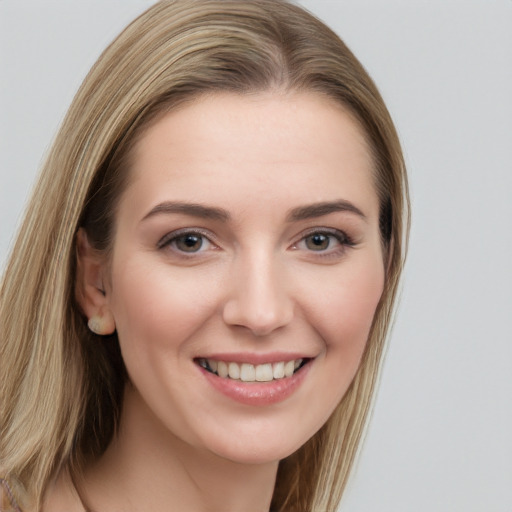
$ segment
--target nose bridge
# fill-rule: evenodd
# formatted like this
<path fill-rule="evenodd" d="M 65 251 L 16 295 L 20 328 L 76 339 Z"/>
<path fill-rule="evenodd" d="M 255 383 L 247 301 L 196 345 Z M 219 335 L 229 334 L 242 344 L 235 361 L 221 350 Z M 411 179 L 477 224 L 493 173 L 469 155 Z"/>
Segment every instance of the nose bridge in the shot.
<path fill-rule="evenodd" d="M 231 277 L 232 284 L 230 288 L 231 292 L 224 306 L 224 319 L 227 324 L 245 327 L 256 335 L 261 336 L 269 334 L 273 331 L 288 324 L 293 316 L 293 302 L 288 291 L 282 265 L 280 260 L 273 250 L 260 246 L 244 252 L 235 262 Z"/>

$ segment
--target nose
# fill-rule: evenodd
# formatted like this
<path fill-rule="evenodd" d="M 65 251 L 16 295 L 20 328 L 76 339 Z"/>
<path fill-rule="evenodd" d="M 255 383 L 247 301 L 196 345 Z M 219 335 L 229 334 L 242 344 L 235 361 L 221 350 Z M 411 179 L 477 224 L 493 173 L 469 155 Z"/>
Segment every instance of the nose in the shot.
<path fill-rule="evenodd" d="M 283 269 L 273 261 L 271 257 L 261 254 L 235 264 L 231 277 L 230 293 L 225 302 L 223 310 L 223 319 L 226 324 L 245 328 L 257 336 L 265 336 L 280 328 L 284 327 L 290 323 L 294 314 L 294 302 L 287 289 Z"/>

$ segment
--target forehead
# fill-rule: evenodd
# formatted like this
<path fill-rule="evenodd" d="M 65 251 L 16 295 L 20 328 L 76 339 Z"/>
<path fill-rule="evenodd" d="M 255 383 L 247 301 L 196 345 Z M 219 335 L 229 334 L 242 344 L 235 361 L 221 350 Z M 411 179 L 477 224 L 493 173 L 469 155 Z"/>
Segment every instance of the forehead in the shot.
<path fill-rule="evenodd" d="M 224 201 L 227 196 L 243 198 L 257 195 L 267 201 L 274 199 L 281 201 L 283 193 L 304 202 L 332 200 L 334 196 L 348 194 L 354 199 L 368 195 L 375 199 L 372 175 L 373 164 L 370 150 L 360 125 L 342 105 L 320 94 L 268 92 L 254 95 L 241 95 L 230 93 L 218 93 L 201 97 L 195 101 L 163 115 L 145 131 L 135 145 L 131 159 L 131 180 L 123 199 L 146 204 L 173 199 L 207 202 Z"/>

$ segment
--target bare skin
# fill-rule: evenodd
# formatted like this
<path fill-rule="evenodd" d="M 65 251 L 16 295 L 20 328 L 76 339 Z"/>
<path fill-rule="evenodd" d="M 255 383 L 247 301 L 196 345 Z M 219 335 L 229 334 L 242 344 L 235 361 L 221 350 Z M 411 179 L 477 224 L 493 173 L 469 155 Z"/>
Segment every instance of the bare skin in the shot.
<path fill-rule="evenodd" d="M 46 493 L 43 508 L 43 512 L 66 512 L 84 512 L 84 508 L 69 475 L 67 471 L 63 470 L 59 475 L 55 481 L 51 483 Z"/>
<path fill-rule="evenodd" d="M 199 453 L 183 444 L 181 453 L 176 450 L 177 445 L 173 444 L 172 449 L 167 454 L 165 448 L 169 432 L 161 431 L 162 439 L 142 438 L 142 444 L 137 433 L 148 428 L 138 411 L 133 410 L 136 401 L 127 400 L 130 405 L 124 409 L 123 424 L 130 427 L 121 430 L 118 438 L 112 443 L 104 456 L 94 465 L 89 468 L 84 479 L 76 483 L 81 492 L 79 496 L 67 472 L 63 472 L 49 490 L 43 510 L 48 512 L 121 511 L 193 510 L 200 512 L 268 512 L 274 486 L 278 462 L 258 465 L 240 465 L 227 460 L 222 461 L 206 453 Z M 151 467 L 151 478 L 141 478 L 141 467 Z M 155 441 L 160 441 L 161 450 L 155 453 L 154 446 Z M 172 506 L 165 504 L 169 498 Z"/>
<path fill-rule="evenodd" d="M 78 485 L 87 508 L 94 512 L 268 512 L 279 461 L 293 453 L 318 431 L 343 397 L 358 368 L 385 279 L 379 225 L 379 204 L 372 177 L 372 159 L 360 127 L 339 105 L 319 95 L 270 92 L 250 97 L 222 94 L 210 96 L 165 116 L 149 129 L 135 147 L 131 171 L 133 177 L 119 204 L 112 260 L 107 264 L 90 248 L 83 230 L 78 237 L 78 283 L 80 304 L 87 317 L 100 317 L 102 334 L 117 331 L 130 382 L 126 387 L 119 434 L 99 460 L 87 467 Z M 213 374 L 198 363 L 211 360 L 260 366 L 299 360 L 306 363 L 288 378 L 300 383 L 277 400 L 272 393 L 287 379 L 278 376 L 263 384 Z M 49 492 L 44 512 L 83 512 L 83 506 L 65 474 Z M 263 391 L 257 401 L 250 397 L 252 386 Z"/>

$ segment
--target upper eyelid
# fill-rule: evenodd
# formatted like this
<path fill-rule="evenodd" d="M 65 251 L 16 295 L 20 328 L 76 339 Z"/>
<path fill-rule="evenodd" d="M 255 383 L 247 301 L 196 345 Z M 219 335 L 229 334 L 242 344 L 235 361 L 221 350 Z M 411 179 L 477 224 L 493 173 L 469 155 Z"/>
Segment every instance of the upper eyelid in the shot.
<path fill-rule="evenodd" d="M 336 238 L 342 238 L 351 244 L 353 241 L 352 237 L 345 231 L 340 229 L 335 228 L 321 227 L 314 227 L 305 230 L 297 236 L 297 243 L 311 235 L 318 234 L 324 234 L 332 236 Z"/>
<path fill-rule="evenodd" d="M 156 246 L 160 248 L 179 237 L 184 235 L 191 234 L 199 235 L 205 238 L 214 245 L 216 245 L 215 238 L 212 233 L 207 230 L 200 228 L 182 228 L 170 232 L 161 237 Z"/>
<path fill-rule="evenodd" d="M 296 242 L 291 245 L 290 249 L 297 251 L 304 258 L 308 261 L 316 262 L 333 263 L 337 262 L 348 255 L 349 251 L 357 247 L 358 242 L 353 240 L 345 231 L 331 228 L 317 228 L 309 231 L 302 235 Z M 324 250 L 315 250 L 301 246 L 306 243 L 306 239 L 310 236 L 315 234 L 324 234 L 335 239 L 334 247 L 329 247 Z M 336 236 L 338 234 L 341 236 Z"/>
<path fill-rule="evenodd" d="M 295 241 L 290 245 L 295 246 L 309 236 L 319 233 L 328 235 L 338 239 L 341 245 L 355 245 L 354 239 L 346 231 L 341 229 L 323 226 L 315 226 L 304 230 L 294 237 Z M 167 233 L 157 242 L 157 247 L 160 248 L 166 245 L 174 239 L 187 234 L 194 234 L 199 235 L 207 239 L 212 244 L 216 246 L 220 246 L 217 236 L 208 229 L 196 227 L 183 227 Z"/>

